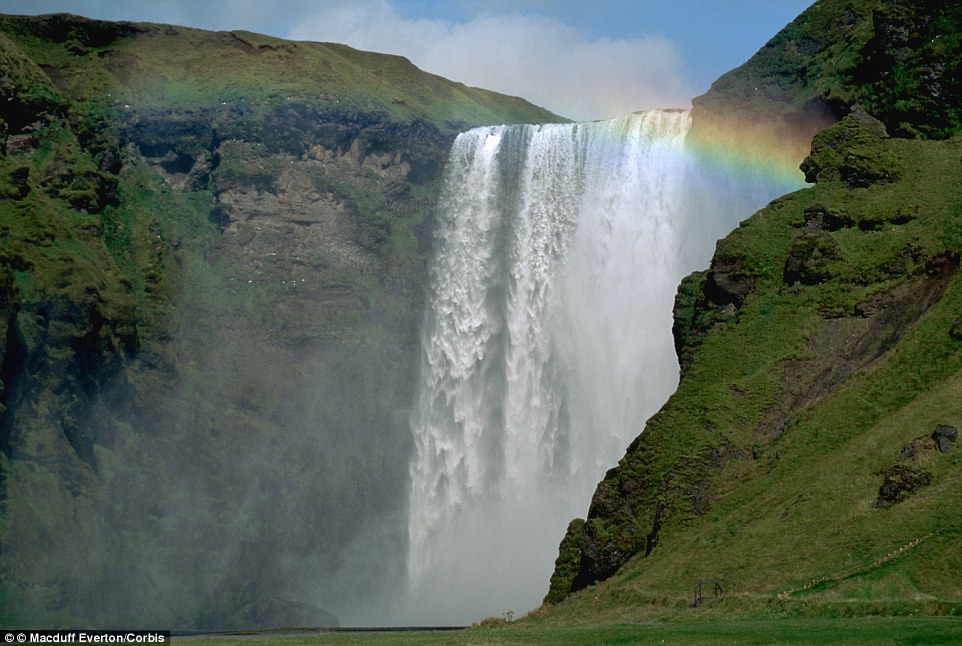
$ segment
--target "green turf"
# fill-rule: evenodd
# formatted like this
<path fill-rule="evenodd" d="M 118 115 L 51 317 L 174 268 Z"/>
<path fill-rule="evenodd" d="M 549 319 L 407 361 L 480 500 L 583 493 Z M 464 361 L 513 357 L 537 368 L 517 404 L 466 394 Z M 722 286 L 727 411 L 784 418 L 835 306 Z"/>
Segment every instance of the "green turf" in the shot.
<path fill-rule="evenodd" d="M 727 644 L 836 644 L 909 645 L 958 643 L 962 638 L 962 618 L 867 617 L 844 619 L 807 618 L 803 619 L 775 619 L 656 621 L 602 625 L 551 627 L 532 625 L 528 622 L 491 628 L 476 628 L 457 632 L 337 633 L 306 634 L 280 631 L 244 634 L 178 638 L 173 641 L 198 646 L 257 643 L 306 646 L 327 644 L 346 645 L 384 644 L 455 645 L 543 644 L 547 645 L 626 644 L 695 644 L 707 646 Z"/>

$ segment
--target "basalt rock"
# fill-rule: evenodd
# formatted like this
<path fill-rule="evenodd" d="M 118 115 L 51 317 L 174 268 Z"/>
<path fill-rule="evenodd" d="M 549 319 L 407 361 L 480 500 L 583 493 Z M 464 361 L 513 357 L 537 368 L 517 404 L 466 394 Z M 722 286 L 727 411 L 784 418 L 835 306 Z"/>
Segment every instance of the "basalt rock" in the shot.
<path fill-rule="evenodd" d="M 911 460 L 920 456 L 925 453 L 934 449 L 934 445 L 931 437 L 926 436 L 922 436 L 913 440 L 904 447 L 900 452 L 898 457 L 899 461 L 904 461 Z"/>
<path fill-rule="evenodd" d="M 719 306 L 732 305 L 737 309 L 742 305 L 745 299 L 754 287 L 754 278 L 741 258 L 733 258 L 724 256 L 716 251 L 706 279 L 705 288 L 705 296 L 711 302 Z"/>
<path fill-rule="evenodd" d="M 942 453 L 946 453 L 953 449 L 958 439 L 958 431 L 955 427 L 948 425 L 941 424 L 936 427 L 932 434 L 932 440 L 936 443 L 938 450 Z"/>

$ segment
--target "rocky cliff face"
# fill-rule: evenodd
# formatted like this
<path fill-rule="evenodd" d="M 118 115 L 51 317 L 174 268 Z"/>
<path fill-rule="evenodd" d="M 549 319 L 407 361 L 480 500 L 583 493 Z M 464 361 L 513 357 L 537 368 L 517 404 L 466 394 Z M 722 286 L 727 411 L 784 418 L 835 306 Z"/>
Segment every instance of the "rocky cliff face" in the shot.
<path fill-rule="evenodd" d="M 0 189 L 0 311 L 2 527 L 2 615 L 5 625 L 148 624 L 202 628 L 337 623 L 330 613 L 388 604 L 384 591 L 400 576 L 406 536 L 395 511 L 406 494 L 409 435 L 407 412 L 416 375 L 414 355 L 437 182 L 455 131 L 480 123 L 555 120 L 553 116 L 522 101 L 469 88 L 422 73 L 403 59 L 368 54 L 335 45 L 286 42 L 250 33 L 209 33 L 169 26 L 101 22 L 60 15 L 37 18 L 0 17 Z"/>
<path fill-rule="evenodd" d="M 960 350 L 950 331 L 958 312 L 959 214 L 958 100 L 927 108 L 941 96 L 958 96 L 962 13 L 949 3 L 822 2 L 816 3 L 742 67 L 719 79 L 706 96 L 694 100 L 692 138 L 711 152 L 735 146 L 785 142 L 785 158 L 799 164 L 813 187 L 775 201 L 719 243 L 709 269 L 684 279 L 676 299 L 674 336 L 683 374 L 678 390 L 598 486 L 585 520 L 573 522 L 564 538 L 546 602 L 569 600 L 570 612 L 591 611 L 587 596 L 571 594 L 602 581 L 591 597 L 632 598 L 668 610 L 683 606 L 686 592 L 697 578 L 721 578 L 758 603 L 788 605 L 800 592 L 795 583 L 832 572 L 855 572 L 905 537 L 938 536 L 925 556 L 888 574 L 913 578 L 914 589 L 934 601 L 925 610 L 939 613 L 959 602 L 956 586 L 925 568 L 958 546 L 958 530 L 946 518 L 946 491 L 958 477 L 957 461 L 929 457 L 924 468 L 893 463 L 919 433 L 960 422 L 944 391 L 957 387 Z M 860 580 L 861 593 L 830 574 L 812 604 L 846 603 L 862 611 L 890 593 L 890 586 Z M 914 498 L 913 507 L 882 517 L 877 508 L 895 489 Z M 920 136 L 949 139 L 941 142 L 911 140 Z"/>

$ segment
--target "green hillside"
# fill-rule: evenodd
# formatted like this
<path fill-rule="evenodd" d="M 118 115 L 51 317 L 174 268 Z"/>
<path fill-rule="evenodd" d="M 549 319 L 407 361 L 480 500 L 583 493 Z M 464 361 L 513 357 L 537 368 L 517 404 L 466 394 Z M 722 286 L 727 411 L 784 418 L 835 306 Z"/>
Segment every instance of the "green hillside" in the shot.
<path fill-rule="evenodd" d="M 822 0 L 799 17 L 744 66 L 721 78 L 696 104 L 695 123 L 705 133 L 716 123 L 757 116 L 758 129 L 747 136 L 771 137 L 794 127 L 807 106 L 824 106 L 815 122 L 842 119 L 816 135 L 802 169 L 812 186 L 774 201 L 719 243 L 709 269 L 684 279 L 676 299 L 674 332 L 683 370 L 679 388 L 599 485 L 585 519 L 573 521 L 563 542 L 547 601 L 558 604 L 534 621 L 624 620 L 630 617 L 763 615 L 956 614 L 962 611 L 962 587 L 957 579 L 962 551 L 962 451 L 956 439 L 962 420 L 962 285 L 958 271 L 962 242 L 962 146 L 959 111 L 962 11 L 953 3 L 858 2 Z M 719 581 L 724 593 L 690 609 L 697 580 Z"/>
<path fill-rule="evenodd" d="M 174 109 L 178 111 L 216 110 L 235 121 L 241 115 L 277 110 L 274 103 L 306 103 L 317 111 L 381 113 L 391 121 L 402 122 L 420 119 L 455 132 L 467 126 L 501 122 L 558 121 L 558 117 L 521 99 L 466 86 L 421 71 L 403 57 L 364 52 L 339 44 L 288 41 L 248 32 L 210 32 L 176 26 L 139 23 L 113 23 L 60 14 L 36 17 L 0 17 L 0 28 L 33 65 L 42 68 L 39 78 L 42 85 L 54 84 L 69 101 L 100 104 L 127 111 Z"/>

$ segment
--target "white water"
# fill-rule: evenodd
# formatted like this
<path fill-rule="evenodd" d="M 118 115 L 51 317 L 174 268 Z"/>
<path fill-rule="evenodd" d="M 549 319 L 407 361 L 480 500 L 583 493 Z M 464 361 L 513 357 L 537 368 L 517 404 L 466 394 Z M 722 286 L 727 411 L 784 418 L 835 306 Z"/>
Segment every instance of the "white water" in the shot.
<path fill-rule="evenodd" d="M 715 241 L 752 212 L 742 203 L 722 208 L 717 198 L 706 213 L 701 174 L 685 155 L 684 139 L 689 123 L 688 112 L 663 110 L 588 124 L 484 127 L 460 135 L 453 146 L 441 202 L 431 296 L 423 329 L 421 381 L 411 424 L 416 446 L 411 468 L 408 571 L 410 588 L 404 622 L 420 624 L 461 624 L 510 611 L 520 614 L 537 606 L 547 589 L 559 542 L 571 517 L 585 515 L 594 487 L 677 385 L 677 365 L 671 337 L 671 309 L 678 281 L 690 271 L 706 266 Z"/>

